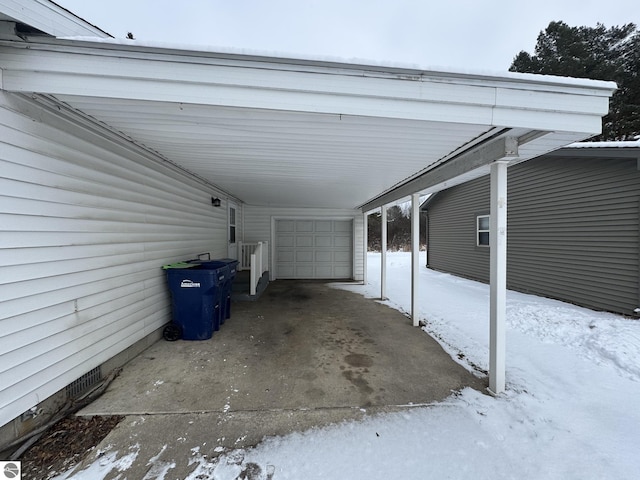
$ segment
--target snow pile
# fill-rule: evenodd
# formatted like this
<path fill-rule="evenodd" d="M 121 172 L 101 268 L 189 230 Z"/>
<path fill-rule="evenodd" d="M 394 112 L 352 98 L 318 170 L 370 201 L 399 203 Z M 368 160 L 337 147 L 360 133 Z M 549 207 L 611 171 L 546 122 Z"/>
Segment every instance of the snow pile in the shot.
<path fill-rule="evenodd" d="M 510 327 L 538 339 L 544 343 L 564 345 L 574 350 L 577 354 L 589 359 L 598 364 L 610 364 L 617 368 L 619 374 L 640 382 L 640 331 L 638 322 L 612 314 L 581 309 L 563 303 L 509 292 L 514 300 L 507 310 L 508 323 Z"/>
<path fill-rule="evenodd" d="M 72 476 L 68 476 L 75 470 L 73 469 L 61 475 L 57 476 L 54 480 L 94 480 L 105 479 L 110 474 L 114 472 L 126 472 L 132 466 L 138 455 L 140 449 L 140 445 L 136 444 L 129 447 L 129 453 L 119 457 L 117 451 L 106 452 L 102 455 L 98 454 L 99 459 L 93 463 L 87 468 Z"/>

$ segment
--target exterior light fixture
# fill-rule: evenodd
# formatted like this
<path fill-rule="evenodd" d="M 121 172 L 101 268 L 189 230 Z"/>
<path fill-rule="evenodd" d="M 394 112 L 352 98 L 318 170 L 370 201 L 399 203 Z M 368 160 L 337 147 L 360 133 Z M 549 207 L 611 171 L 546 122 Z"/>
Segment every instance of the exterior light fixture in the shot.
<path fill-rule="evenodd" d="M 221 205 L 221 200 L 219 198 L 215 198 L 211 197 L 211 202 L 214 207 L 220 207 Z"/>

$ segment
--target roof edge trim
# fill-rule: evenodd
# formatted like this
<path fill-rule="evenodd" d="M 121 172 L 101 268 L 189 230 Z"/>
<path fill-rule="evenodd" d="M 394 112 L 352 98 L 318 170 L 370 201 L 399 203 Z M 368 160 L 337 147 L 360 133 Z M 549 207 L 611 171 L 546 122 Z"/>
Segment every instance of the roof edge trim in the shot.
<path fill-rule="evenodd" d="M 380 75 L 400 77 L 414 81 L 454 81 L 459 80 L 466 83 L 470 81 L 491 82 L 515 86 L 519 84 L 534 85 L 542 87 L 587 88 L 604 91 L 608 96 L 618 88 L 616 82 L 566 77 L 510 72 L 466 71 L 454 68 L 431 67 L 423 68 L 413 65 L 403 65 L 365 60 L 303 55 L 298 57 L 281 55 L 273 52 L 263 52 L 221 47 L 210 47 L 113 38 L 77 37 L 70 36 L 56 39 L 44 39 L 35 36 L 29 40 L 31 45 L 40 43 L 48 46 L 92 48 L 122 52 L 189 57 L 214 60 L 243 61 L 276 65 L 297 67 L 338 69 L 344 74 L 346 70 L 365 72 L 371 75 Z"/>

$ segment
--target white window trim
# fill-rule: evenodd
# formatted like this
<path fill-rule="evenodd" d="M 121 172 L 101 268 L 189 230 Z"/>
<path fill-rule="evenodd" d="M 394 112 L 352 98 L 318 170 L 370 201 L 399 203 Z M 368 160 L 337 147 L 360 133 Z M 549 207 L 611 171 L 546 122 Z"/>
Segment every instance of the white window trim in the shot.
<path fill-rule="evenodd" d="M 476 215 L 476 247 L 489 248 L 490 244 L 490 238 L 486 244 L 480 244 L 480 234 L 485 233 L 490 234 L 490 227 L 483 229 L 480 228 L 480 219 L 485 218 L 490 219 L 490 215 L 486 214 L 481 215 Z"/>

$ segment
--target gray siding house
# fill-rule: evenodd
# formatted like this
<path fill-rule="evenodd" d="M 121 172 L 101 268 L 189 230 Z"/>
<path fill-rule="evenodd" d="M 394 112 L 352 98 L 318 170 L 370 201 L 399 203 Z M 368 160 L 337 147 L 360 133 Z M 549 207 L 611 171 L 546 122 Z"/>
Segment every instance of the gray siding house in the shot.
<path fill-rule="evenodd" d="M 507 282 L 509 288 L 562 300 L 595 309 L 637 316 L 640 305 L 640 142 L 603 142 L 575 144 L 528 162 L 509 166 L 508 171 L 508 248 Z M 489 212 L 489 177 L 486 176 L 439 192 L 421 205 L 427 216 L 428 267 L 437 270 L 485 282 L 489 280 L 488 216 Z"/>

